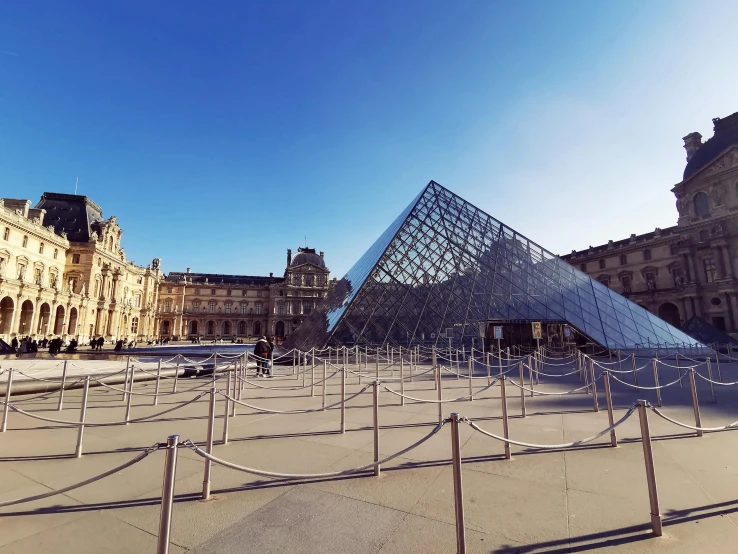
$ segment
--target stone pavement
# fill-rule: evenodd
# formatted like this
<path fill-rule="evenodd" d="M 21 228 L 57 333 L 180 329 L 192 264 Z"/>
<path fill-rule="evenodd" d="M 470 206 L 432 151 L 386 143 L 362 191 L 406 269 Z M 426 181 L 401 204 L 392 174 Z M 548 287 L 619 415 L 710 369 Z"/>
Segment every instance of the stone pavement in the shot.
<path fill-rule="evenodd" d="M 460 429 L 468 553 L 606 552 L 733 553 L 738 539 L 738 443 L 733 432 L 710 433 L 701 438 L 649 413 L 664 537 L 651 538 L 648 496 L 637 412 L 617 429 L 619 447 L 611 448 L 608 434 L 589 444 L 563 450 L 540 451 L 513 445 L 513 461 L 504 460 L 502 444 L 462 424 Z M 456 552 L 449 424 L 430 440 L 383 466 L 381 476 L 363 474 L 296 481 L 267 479 L 213 464 L 211 500 L 201 502 L 204 460 L 188 448 L 179 449 L 172 526 L 171 553 L 401 553 Z M 47 499 L 0 508 L 0 553 L 101 553 L 156 552 L 164 458 L 163 451 L 155 451 L 135 465 L 89 485 Z M 208 395 L 184 407 L 144 422 L 84 429 L 84 457 L 74 459 L 77 430 L 9 412 L 8 432 L 0 435 L 0 502 L 35 495 L 77 483 L 121 464 L 173 433 L 202 445 L 206 437 Z M 236 464 L 283 473 L 317 473 L 343 470 L 370 463 L 373 458 L 372 395 L 369 389 L 346 405 L 346 433 L 339 433 L 340 411 L 336 408 L 304 414 L 269 414 L 238 406 L 236 417 L 229 420 L 229 444 L 221 445 L 224 399 L 217 395 L 214 455 Z M 608 426 L 602 380 L 598 381 L 600 411 L 593 413 L 592 394 L 526 397 L 527 418 L 520 418 L 520 391 L 507 384 L 511 439 L 551 445 L 590 436 Z M 379 411 L 380 457 L 394 453 L 425 437 L 437 424 L 437 405 L 401 399 L 382 390 Z M 310 373 L 304 390 L 288 366 L 275 379 L 249 379 L 267 390 L 247 384 L 241 393 L 243 402 L 274 410 L 321 408 L 321 385 L 310 397 Z M 490 432 L 502 434 L 500 389 L 496 385 L 473 400 L 444 404 L 444 414 L 457 411 Z M 709 384 L 698 379 L 703 427 L 718 426 L 738 420 L 738 387 L 716 387 L 717 403 L 711 403 Z M 179 395 L 162 396 L 154 407 L 150 396 L 133 396 L 132 418 L 155 414 L 189 400 L 212 386 L 209 378 L 179 380 Z M 64 411 L 56 412 L 56 393 L 17 398 L 17 406 L 45 417 L 78 421 L 81 391 L 67 391 Z M 123 421 L 126 407 L 119 392 L 99 388 L 91 390 L 87 422 Z M 678 384 L 662 390 L 664 413 L 680 421 L 694 424 L 688 381 Z M 635 391 L 612 381 L 617 420 L 638 397 L 656 403 L 654 391 Z M 582 386 L 577 376 L 541 377 L 540 391 L 561 392 Z M 419 378 L 405 386 L 406 394 L 430 400 L 437 398 L 431 380 Z M 448 375 L 443 382 L 444 398 L 467 395 L 469 381 Z M 340 400 L 340 380 L 338 374 L 328 380 L 327 404 Z M 721 364 L 723 381 L 738 381 L 738 364 Z M 370 380 L 348 376 L 347 395 L 362 389 Z M 544 372 L 560 375 L 572 370 L 553 359 Z M 638 375 L 642 387 L 654 384 L 648 367 Z M 485 371 L 477 368 L 474 390 L 486 386 Z M 661 383 L 672 381 L 677 375 L 664 367 Z M 134 391 L 152 393 L 153 383 L 144 383 Z"/>

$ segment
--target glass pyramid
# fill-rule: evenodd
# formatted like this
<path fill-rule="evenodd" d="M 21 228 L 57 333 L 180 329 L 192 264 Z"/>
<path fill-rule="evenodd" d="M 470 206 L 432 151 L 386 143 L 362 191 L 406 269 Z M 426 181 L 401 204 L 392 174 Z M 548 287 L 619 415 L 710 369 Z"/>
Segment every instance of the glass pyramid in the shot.
<path fill-rule="evenodd" d="M 333 288 L 325 300 L 288 339 L 286 346 L 303 348 L 359 344 L 409 346 L 420 343 L 446 345 L 450 334 L 455 345 L 470 344 L 480 338 L 480 326 L 491 320 L 556 322 L 568 324 L 593 341 L 605 347 L 625 349 L 657 344 L 673 346 L 700 345 L 697 341 L 583 273 L 432 180 Z"/>

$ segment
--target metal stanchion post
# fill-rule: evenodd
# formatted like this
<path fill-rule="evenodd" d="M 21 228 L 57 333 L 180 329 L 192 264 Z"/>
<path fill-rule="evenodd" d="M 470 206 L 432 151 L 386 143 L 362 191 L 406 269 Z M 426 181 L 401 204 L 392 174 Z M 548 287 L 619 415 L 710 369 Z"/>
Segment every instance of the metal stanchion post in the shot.
<path fill-rule="evenodd" d="M 452 453 L 454 496 L 456 526 L 457 546 L 457 554 L 466 554 L 464 510 L 463 503 L 463 490 L 461 460 L 460 449 L 459 422 L 459 417 L 457 413 L 452 413 L 450 418 L 452 443 L 451 447 Z"/>
<path fill-rule="evenodd" d="M 157 369 L 157 376 L 155 388 L 155 394 L 153 402 L 153 404 L 155 407 L 158 403 L 158 397 L 160 389 L 161 367 L 161 357 L 158 362 Z"/>
<path fill-rule="evenodd" d="M 638 390 L 638 385 L 637 370 L 636 363 L 635 354 L 634 352 L 631 356 L 633 375 L 634 384 L 636 387 L 637 392 Z"/>
<path fill-rule="evenodd" d="M 323 372 L 322 395 L 322 410 L 325 411 L 326 407 L 326 398 L 327 376 L 327 360 L 323 360 Z"/>
<path fill-rule="evenodd" d="M 165 465 L 163 481 L 159 531 L 158 538 L 157 554 L 168 554 L 169 550 L 171 527 L 175 482 L 179 436 L 177 435 L 170 435 L 167 440 Z"/>
<path fill-rule="evenodd" d="M 342 434 L 345 433 L 345 406 L 346 384 L 346 371 L 344 366 L 341 372 L 341 397 L 340 414 L 341 418 L 340 427 L 340 431 Z"/>
<path fill-rule="evenodd" d="M 710 381 L 710 387 L 712 399 L 713 404 L 714 403 L 716 402 L 716 398 L 714 390 L 714 386 L 712 382 L 713 378 L 710 359 L 709 356 L 706 360 L 707 369 L 708 373 L 708 377 Z"/>
<path fill-rule="evenodd" d="M 458 381 L 460 378 L 460 350 L 456 348 L 456 377 Z"/>
<path fill-rule="evenodd" d="M 216 381 L 217 365 L 217 360 L 218 354 L 216 353 L 218 352 L 214 353 L 214 361 L 212 379 L 213 387 Z"/>
<path fill-rule="evenodd" d="M 77 441 L 75 451 L 75 458 L 81 458 L 82 454 L 82 443 L 84 430 L 84 426 L 86 415 L 86 411 L 88 399 L 90 377 L 88 375 L 85 380 L 80 411 L 79 423 Z"/>
<path fill-rule="evenodd" d="M 229 396 L 231 396 L 231 373 L 229 370 L 227 377 L 227 388 L 224 405 L 224 412 L 223 431 L 222 442 L 224 445 L 228 443 L 229 411 L 230 405 L 230 401 Z M 235 389 L 237 383 L 235 377 L 235 371 L 234 369 L 233 389 Z"/>
<path fill-rule="evenodd" d="M 128 392 L 128 396 L 126 405 L 125 420 L 125 425 L 129 424 L 132 400 L 133 396 L 133 390 L 134 380 L 135 366 L 131 366 L 129 387 Z"/>
<path fill-rule="evenodd" d="M 650 504 L 651 522 L 652 529 L 654 536 L 662 536 L 662 522 L 659 507 L 658 496 L 649 425 L 647 412 L 646 401 L 641 400 L 637 402 L 640 423 L 643 449 Z"/>
<path fill-rule="evenodd" d="M 313 347 L 311 357 L 311 397 L 314 397 L 315 393 L 315 350 Z"/>
<path fill-rule="evenodd" d="M 440 372 L 440 368 L 438 364 L 436 348 L 434 345 L 432 348 L 432 368 L 434 371 L 434 389 L 438 389 L 439 382 L 439 378 L 438 376 Z"/>
<path fill-rule="evenodd" d="M 522 388 L 524 385 L 524 375 L 523 364 L 522 359 L 519 363 L 519 377 L 521 385 L 520 391 L 521 411 L 521 417 L 525 418 L 526 416 L 525 394 L 525 390 Z"/>
<path fill-rule="evenodd" d="M 302 388 L 304 389 L 306 386 L 306 378 L 308 359 L 307 353 L 304 353 L 303 357 L 303 361 L 302 368 L 303 368 L 302 375 Z"/>
<path fill-rule="evenodd" d="M 660 388 L 657 360 L 655 357 L 652 361 L 653 371 L 654 377 L 655 389 L 657 401 L 657 406 L 662 408 L 662 402 Z"/>
<path fill-rule="evenodd" d="M 400 392 L 402 396 L 400 398 L 400 405 L 403 406 L 405 405 L 405 401 L 404 394 L 405 390 L 404 375 L 404 359 L 400 356 Z"/>
<path fill-rule="evenodd" d="M 688 370 L 691 390 L 693 403 L 693 407 L 695 420 L 695 426 L 699 428 L 701 427 L 701 421 L 699 405 L 695 379 L 694 374 L 694 368 L 689 368 Z M 697 429 L 696 432 L 698 437 L 703 436 L 703 432 L 701 429 Z"/>
<path fill-rule="evenodd" d="M 468 369 L 469 375 L 468 379 L 469 391 L 469 402 L 473 401 L 473 386 L 472 382 L 473 372 L 473 362 L 474 364 L 473 356 L 468 357 Z"/>
<path fill-rule="evenodd" d="M 438 412 L 439 424 L 443 421 L 443 410 L 441 401 L 442 399 L 442 374 L 440 370 L 440 366 L 436 366 L 437 369 L 435 375 L 437 395 L 438 404 Z M 435 350 L 434 352 L 434 359 L 435 357 Z"/>
<path fill-rule="evenodd" d="M 490 354 L 488 351 L 486 354 L 486 365 L 487 373 L 488 385 L 492 384 L 491 383 L 491 377 L 490 358 Z"/>
<path fill-rule="evenodd" d="M 66 378 L 67 370 L 67 360 L 64 360 L 63 365 L 63 370 L 61 382 L 60 387 L 60 391 L 57 410 L 60 411 L 63 409 L 63 399 L 65 387 Z"/>
<path fill-rule="evenodd" d="M 180 365 L 180 360 L 179 356 L 178 356 L 176 364 L 174 380 L 173 381 L 173 387 L 172 391 L 174 394 L 177 390 L 178 377 L 179 373 Z"/>
<path fill-rule="evenodd" d="M 612 400 L 610 386 L 610 376 L 609 371 L 603 371 L 603 379 L 606 398 L 609 425 L 611 426 L 614 424 L 614 420 Z M 611 444 L 613 447 L 617 447 L 617 441 L 616 430 L 612 429 L 610 432 Z"/>
<path fill-rule="evenodd" d="M 7 423 L 9 411 L 9 407 L 11 400 L 11 392 L 13 376 L 13 368 L 9 368 L 8 373 L 8 377 L 6 385 L 6 390 L 5 401 L 3 409 L 3 419 L 2 424 L 0 427 L 0 432 L 6 432 L 7 428 Z"/>
<path fill-rule="evenodd" d="M 509 429 L 505 382 L 505 377 L 504 375 L 500 377 L 500 386 L 502 410 L 503 422 L 503 435 L 505 439 L 509 439 Z M 511 460 L 511 448 L 509 442 L 505 442 L 504 444 L 505 460 Z"/>
<path fill-rule="evenodd" d="M 379 398 L 378 381 L 375 380 L 373 384 L 373 426 L 374 448 L 374 459 L 375 465 L 379 460 L 379 429 L 378 416 Z M 380 465 L 378 464 L 374 466 L 374 476 L 380 476 Z"/>
<path fill-rule="evenodd" d="M 721 383 L 722 382 L 722 378 L 720 365 L 719 358 L 719 352 L 716 348 L 715 350 L 716 358 L 716 365 L 718 373 L 718 379 Z"/>
<path fill-rule="evenodd" d="M 296 373 L 296 352 L 294 348 L 293 350 L 293 361 L 292 365 L 293 373 L 293 377 Z M 330 358 L 330 349 L 329 351 L 329 360 Z"/>
<path fill-rule="evenodd" d="M 590 372 L 592 388 L 593 406 L 593 412 L 599 412 L 599 408 L 598 403 L 596 382 L 594 370 L 594 365 L 593 360 L 590 360 Z"/>
<path fill-rule="evenodd" d="M 530 390 L 529 395 L 530 393 L 531 399 L 534 395 L 533 370 L 533 365 L 532 356 L 529 355 L 528 358 L 529 380 Z"/>
<path fill-rule="evenodd" d="M 126 367 L 125 374 L 124 391 L 122 397 L 122 401 L 126 401 L 128 395 L 127 394 L 128 386 L 129 374 L 130 356 L 126 356 Z"/>
<path fill-rule="evenodd" d="M 681 379 L 682 376 L 680 367 L 679 354 L 677 350 L 675 357 L 676 361 L 676 365 L 678 376 L 680 379 L 679 384 L 681 389 L 682 387 L 683 389 L 683 382 Z"/>
<path fill-rule="evenodd" d="M 375 367 L 375 378 L 379 380 L 379 364 L 380 352 L 380 348 L 378 347 L 376 352 Z"/>
<path fill-rule="evenodd" d="M 213 387 L 210 391 L 207 434 L 206 443 L 206 452 L 212 455 L 213 447 L 214 423 L 215 417 L 216 389 Z M 212 463 L 207 457 L 204 461 L 204 472 L 202 492 L 202 499 L 207 501 L 210 497 L 211 479 L 210 481 Z"/>

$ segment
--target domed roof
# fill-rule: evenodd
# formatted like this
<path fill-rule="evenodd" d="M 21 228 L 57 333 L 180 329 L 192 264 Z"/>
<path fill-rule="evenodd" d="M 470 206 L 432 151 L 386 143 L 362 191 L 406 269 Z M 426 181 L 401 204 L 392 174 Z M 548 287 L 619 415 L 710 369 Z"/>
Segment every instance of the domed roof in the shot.
<path fill-rule="evenodd" d="M 714 119 L 714 135 L 697 149 L 686 165 L 683 176 L 683 180 L 690 178 L 716 158 L 722 152 L 733 145 L 738 146 L 738 112 L 727 117 Z"/>
<path fill-rule="evenodd" d="M 318 267 L 325 268 L 325 263 L 322 257 L 316 253 L 315 249 L 304 248 L 298 248 L 298 252 L 291 260 L 290 266 L 296 266 L 306 264 L 312 264 Z"/>

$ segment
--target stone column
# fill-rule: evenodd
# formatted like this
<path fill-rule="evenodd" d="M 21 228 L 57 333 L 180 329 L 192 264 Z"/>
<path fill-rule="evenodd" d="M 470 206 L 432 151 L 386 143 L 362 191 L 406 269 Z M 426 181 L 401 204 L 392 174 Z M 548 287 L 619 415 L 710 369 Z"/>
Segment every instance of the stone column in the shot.
<path fill-rule="evenodd" d="M 682 308 L 682 313 L 684 314 L 684 318 L 685 322 L 693 315 L 687 308 L 688 304 L 685 298 L 683 297 L 679 300 L 681 300 Z"/>
<path fill-rule="evenodd" d="M 692 296 L 690 298 L 694 314 L 699 317 L 702 317 L 702 312 L 701 305 L 699 301 L 699 298 Z"/>
<path fill-rule="evenodd" d="M 734 274 L 729 250 L 729 247 L 726 243 L 721 249 L 723 256 L 723 262 L 725 270 L 725 277 L 732 278 Z"/>
<path fill-rule="evenodd" d="M 729 326 L 728 328 L 730 332 L 735 332 L 736 330 L 734 312 L 730 294 L 726 292 L 724 295 L 727 305 L 727 309 L 729 322 Z"/>
<path fill-rule="evenodd" d="M 37 330 L 38 318 L 40 309 L 39 305 L 40 299 L 36 297 L 29 328 L 28 333 L 29 336 L 37 334 Z"/>
<path fill-rule="evenodd" d="M 716 246 L 713 250 L 713 254 L 715 258 L 716 264 L 718 271 L 718 278 L 725 278 L 727 274 L 723 256 L 723 250 L 721 246 Z"/>
<path fill-rule="evenodd" d="M 16 297 L 13 314 L 11 320 L 11 325 L 9 335 L 15 334 L 19 334 L 19 324 L 21 311 L 22 307 L 21 306 L 22 302 L 21 301 L 22 297 L 19 293 Z"/>

